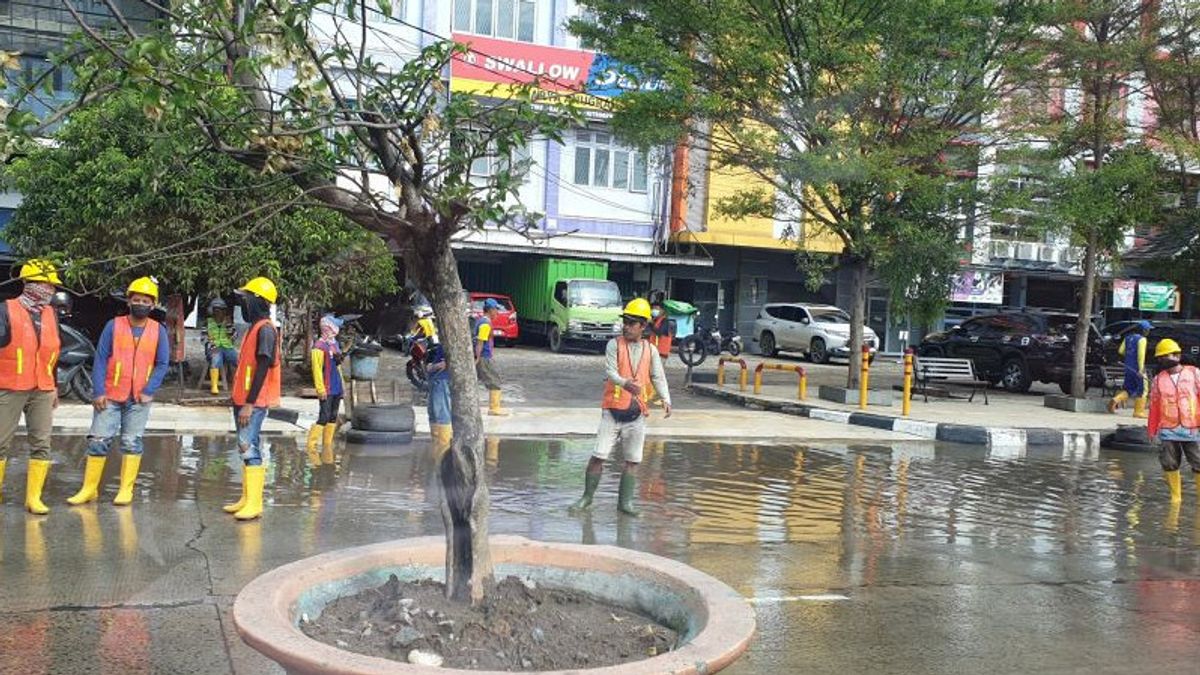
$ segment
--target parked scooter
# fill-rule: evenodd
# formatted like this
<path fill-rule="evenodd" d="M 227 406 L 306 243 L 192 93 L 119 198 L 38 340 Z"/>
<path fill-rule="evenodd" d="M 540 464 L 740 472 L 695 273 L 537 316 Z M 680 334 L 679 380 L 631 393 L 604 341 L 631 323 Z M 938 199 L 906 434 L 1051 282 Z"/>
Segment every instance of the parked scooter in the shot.
<path fill-rule="evenodd" d="M 418 391 L 427 392 L 429 387 L 425 360 L 428 350 L 427 339 L 422 335 L 410 335 L 405 338 L 404 353 L 410 358 L 406 364 L 406 374 L 409 380 Z"/>
<path fill-rule="evenodd" d="M 93 399 L 92 372 L 96 349 L 94 343 L 81 331 L 67 324 L 66 320 L 71 316 L 72 301 L 70 295 L 65 292 L 57 292 L 51 302 L 58 316 L 61 345 L 60 354 L 57 366 L 57 384 L 59 397 L 63 398 L 72 394 L 83 402 L 90 403 Z"/>

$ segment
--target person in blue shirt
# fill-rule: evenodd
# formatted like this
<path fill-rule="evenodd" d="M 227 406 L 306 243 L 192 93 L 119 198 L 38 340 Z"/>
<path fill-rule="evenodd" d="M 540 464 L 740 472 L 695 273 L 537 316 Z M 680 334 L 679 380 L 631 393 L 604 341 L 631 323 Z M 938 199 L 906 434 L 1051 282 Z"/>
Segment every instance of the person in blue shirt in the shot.
<path fill-rule="evenodd" d="M 1108 411 L 1115 414 L 1124 402 L 1132 398 L 1134 402 L 1134 418 L 1147 418 L 1146 406 L 1148 390 L 1145 365 L 1148 336 L 1153 328 L 1149 321 L 1140 320 L 1134 329 L 1130 330 L 1122 340 L 1118 353 L 1123 358 L 1124 376 L 1122 391 L 1118 392 L 1108 403 Z"/>
<path fill-rule="evenodd" d="M 127 291 L 128 315 L 116 317 L 107 323 L 101 335 L 93 365 L 93 418 L 88 437 L 87 461 L 82 488 L 67 502 L 72 505 L 81 505 L 96 500 L 107 454 L 112 440 L 119 434 L 123 453 L 119 489 L 113 504 L 121 506 L 130 504 L 143 450 L 143 436 L 153 399 L 168 372 L 169 342 L 166 327 L 149 317 L 159 297 L 157 281 L 151 277 L 142 277 L 132 282 Z"/>
<path fill-rule="evenodd" d="M 427 349 L 425 363 L 429 386 L 427 406 L 435 459 L 439 459 L 450 446 L 452 441 L 452 426 L 450 380 L 444 349 L 440 342 L 431 313 L 421 318 L 421 325 L 427 339 Z"/>

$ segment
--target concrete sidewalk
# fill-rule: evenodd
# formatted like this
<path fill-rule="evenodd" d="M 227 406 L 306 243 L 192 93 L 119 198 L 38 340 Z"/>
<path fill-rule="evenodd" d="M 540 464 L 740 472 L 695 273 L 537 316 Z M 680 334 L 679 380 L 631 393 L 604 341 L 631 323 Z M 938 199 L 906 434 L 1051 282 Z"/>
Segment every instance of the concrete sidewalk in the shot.
<path fill-rule="evenodd" d="M 686 439 L 720 439 L 791 442 L 808 441 L 860 440 L 887 441 L 921 440 L 912 435 L 883 430 L 849 426 L 825 421 L 776 416 L 730 406 L 717 409 L 695 410 L 677 409 L 671 418 L 664 418 L 660 410 L 652 410 L 647 434 L 653 438 Z M 485 431 L 489 434 L 508 437 L 595 436 L 599 421 L 599 407 L 578 407 L 521 406 L 511 408 L 509 417 L 483 416 Z M 149 433 L 190 434 L 232 433 L 233 429 L 232 413 L 225 407 L 205 407 L 156 404 L 147 427 Z M 298 413 L 295 423 L 269 418 L 264 425 L 264 432 L 272 434 L 303 434 L 315 419 L 315 401 L 285 396 L 280 409 L 281 417 L 290 412 Z M 92 407 L 81 404 L 62 404 L 55 415 L 55 429 L 60 432 L 85 433 L 91 425 Z M 417 433 L 427 433 L 429 428 L 425 406 L 414 406 Z"/>
<path fill-rule="evenodd" d="M 854 404 L 846 405 L 817 398 L 818 388 L 810 384 L 806 401 L 798 401 L 795 382 L 763 384 L 761 394 L 754 394 L 752 385 L 741 391 L 735 378 L 731 380 L 727 374 L 726 385 L 697 383 L 692 386 L 695 393 L 736 402 L 748 407 L 795 414 L 821 420 L 902 432 L 941 441 L 986 445 L 1054 445 L 1064 443 L 1098 444 L 1101 435 L 1116 429 L 1118 425 L 1144 425 L 1144 420 L 1133 419 L 1128 409 L 1119 415 L 1068 412 L 1045 407 L 1041 395 L 990 392 L 986 404 L 981 391 L 971 403 L 958 391 L 954 399 L 914 396 L 909 417 L 902 417 L 901 392 L 896 392 L 892 406 L 871 405 L 864 411 Z"/>

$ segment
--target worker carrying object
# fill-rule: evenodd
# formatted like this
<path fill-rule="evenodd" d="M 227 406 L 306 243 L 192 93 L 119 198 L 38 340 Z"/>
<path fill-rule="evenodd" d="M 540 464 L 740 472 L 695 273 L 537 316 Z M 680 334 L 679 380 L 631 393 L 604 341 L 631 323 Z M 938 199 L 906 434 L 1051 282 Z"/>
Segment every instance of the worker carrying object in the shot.
<path fill-rule="evenodd" d="M 601 418 L 595 450 L 585 470 L 585 490 L 583 496 L 571 507 L 572 511 L 589 510 L 602 475 L 604 461 L 610 457 L 615 446 L 620 445 L 624 462 L 619 484 L 618 511 L 631 516 L 637 516 L 633 501 L 636 485 L 635 470 L 642 459 L 646 419 L 648 415 L 647 390 L 651 382 L 662 398 L 666 418 L 672 414 L 670 395 L 659 352 L 644 337 L 644 330 L 652 317 L 649 303 L 645 299 L 637 298 L 628 303 L 622 315 L 622 334 L 608 342 L 606 349 L 606 380 L 602 402 Z"/>
<path fill-rule="evenodd" d="M 1152 329 L 1150 321 L 1142 320 L 1123 339 L 1118 352 L 1123 357 L 1124 373 L 1123 388 L 1109 402 L 1108 407 L 1109 413 L 1114 413 L 1131 397 L 1134 401 L 1134 418 L 1146 418 L 1146 397 L 1148 393 L 1145 370 L 1147 343 L 1147 337 Z"/>
<path fill-rule="evenodd" d="M 1196 478 L 1197 488 L 1200 492 L 1200 370 L 1193 366 L 1181 365 L 1182 350 L 1173 339 L 1164 339 L 1156 346 L 1155 355 L 1160 367 L 1151 387 L 1148 433 L 1151 438 L 1157 438 L 1161 443 L 1159 458 L 1170 493 L 1171 503 L 1178 504 L 1182 497 L 1180 466 L 1185 455 Z"/>
<path fill-rule="evenodd" d="M 238 447 L 244 470 L 241 500 L 223 507 L 227 513 L 231 513 L 239 520 L 251 520 L 261 516 L 266 468 L 263 464 L 261 429 L 269 408 L 278 407 L 281 397 L 281 339 L 271 319 L 270 309 L 278 300 L 275 284 L 265 277 L 257 277 L 246 283 L 236 294 L 243 313 L 250 326 L 242 341 L 233 385 L 232 400 L 238 439 Z"/>
<path fill-rule="evenodd" d="M 0 487 L 2 487 L 8 454 L 19 423 L 24 415 L 30 449 L 26 486 L 25 507 L 28 513 L 45 516 L 49 510 L 40 498 L 51 463 L 49 455 L 54 412 L 58 405 L 57 386 L 57 364 L 61 345 L 56 314 L 50 303 L 58 287 L 62 285 L 55 266 L 47 260 L 33 259 L 21 266 L 19 278 L 24 284 L 21 296 L 0 303 Z"/>
<path fill-rule="evenodd" d="M 74 506 L 88 503 L 98 498 L 100 483 L 111 443 L 119 434 L 122 453 L 119 489 L 113 503 L 120 506 L 130 505 L 143 451 L 143 437 L 154 397 L 164 380 L 169 368 L 170 346 L 166 327 L 149 317 L 159 299 L 158 283 L 153 277 L 142 277 L 132 281 L 127 290 L 128 315 L 115 317 L 106 324 L 98 343 L 93 365 L 93 418 L 88 437 L 87 459 L 82 487 L 67 502 Z"/>

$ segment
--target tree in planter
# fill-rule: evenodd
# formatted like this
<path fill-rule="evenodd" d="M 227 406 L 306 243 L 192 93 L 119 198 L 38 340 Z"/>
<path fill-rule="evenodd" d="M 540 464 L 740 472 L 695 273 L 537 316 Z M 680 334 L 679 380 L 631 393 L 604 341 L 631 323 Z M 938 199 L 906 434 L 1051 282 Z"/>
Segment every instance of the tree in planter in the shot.
<path fill-rule="evenodd" d="M 336 213 L 301 203 L 299 190 L 286 179 L 262 176 L 226 156 L 194 152 L 203 139 L 195 125 L 168 114 L 157 121 L 146 119 L 139 98 L 123 93 L 72 114 L 69 122 L 55 133 L 53 144 L 34 147 L 8 165 L 4 177 L 25 197 L 4 234 L 17 251 L 32 256 L 52 250 L 69 262 L 68 279 L 81 292 L 123 291 L 128 278 L 151 273 L 189 297 L 225 293 L 246 279 L 265 273 L 275 279 L 290 304 L 326 306 L 331 303 L 360 303 L 395 290 L 394 260 L 383 241 Z"/>
<path fill-rule="evenodd" d="M 936 3 L 866 0 L 734 0 L 716 3 L 699 0 L 580 0 L 590 14 L 572 22 L 572 30 L 643 77 L 664 84 L 621 97 L 614 122 L 618 132 L 643 144 L 667 143 L 687 133 L 705 143 L 721 164 L 751 171 L 773 188 L 775 196 L 750 189 L 720 205 L 729 216 L 768 215 L 791 221 L 798 232 L 833 234 L 843 246 L 838 261 L 851 281 L 851 364 L 847 380 L 853 386 L 858 376 L 869 274 L 873 270 L 890 283 L 897 308 L 927 313 L 945 301 L 949 288 L 948 273 L 961 259 L 960 221 L 950 216 L 961 186 L 945 155 L 959 151 L 1006 91 L 1005 68 L 1028 57 L 1026 48 L 1039 8 L 1017 0 L 957 0 Z M 896 252 L 918 250 L 927 266 L 919 268 Z"/>
<path fill-rule="evenodd" d="M 467 53 L 465 48 L 440 39 L 418 50 L 392 16 L 390 0 L 271 0 L 189 1 L 157 7 L 167 16 L 158 32 L 138 34 L 119 16 L 106 27 L 90 23 L 70 0 L 63 3 L 82 28 L 82 37 L 67 50 L 78 80 L 86 83 L 78 106 L 89 106 L 113 89 L 138 93 L 145 115 L 154 120 L 167 113 L 197 122 L 206 146 L 266 175 L 288 178 L 306 199 L 386 238 L 441 318 L 452 389 L 454 442 L 439 465 L 447 546 L 446 583 L 450 598 L 478 601 L 492 572 L 487 540 L 488 491 L 484 477 L 481 424 L 467 311 L 450 241 L 465 230 L 492 224 L 531 233 L 538 220 L 515 203 L 523 162 L 500 162 L 537 135 L 555 141 L 573 116 L 569 105 L 548 112 L 533 105 L 532 85 L 511 87 L 493 97 L 448 96 L 442 80 L 451 60 Z M 26 113 L 11 112 L 7 128 L 27 134 L 38 125 Z M 471 165 L 485 159 L 492 168 L 486 176 L 472 176 Z"/>
<path fill-rule="evenodd" d="M 1038 104 L 1016 115 L 1012 139 L 1016 142 L 1032 142 L 1028 149 L 1013 154 L 1033 158 L 1031 165 L 1046 199 L 1030 201 L 1025 208 L 1035 225 L 1066 232 L 1073 243 L 1084 248 L 1083 285 L 1074 340 L 1071 395 L 1078 398 L 1085 396 L 1087 355 L 1092 308 L 1102 261 L 1114 257 L 1128 230 L 1153 218 L 1156 206 L 1157 163 L 1152 153 L 1133 147 L 1142 134 L 1126 113 L 1129 99 L 1136 89 L 1133 75 L 1145 59 L 1147 25 L 1154 4 L 1137 0 L 1064 1 L 1047 5 L 1049 13 L 1039 35 L 1040 58 L 1031 68 L 1010 70 L 1009 78 L 1020 83 Z M 1009 199 L 1001 189 L 999 204 Z"/>

